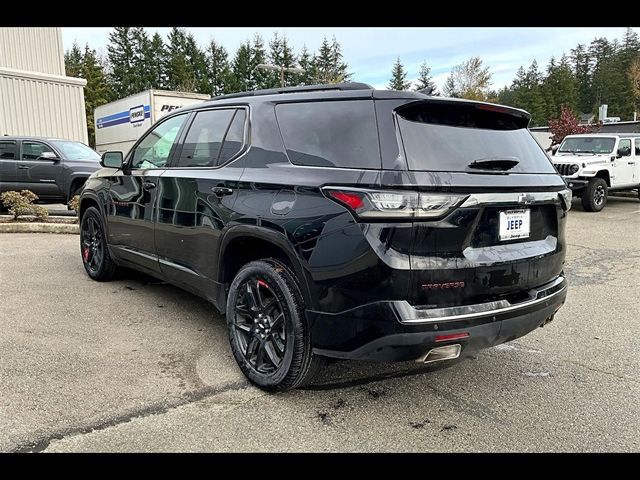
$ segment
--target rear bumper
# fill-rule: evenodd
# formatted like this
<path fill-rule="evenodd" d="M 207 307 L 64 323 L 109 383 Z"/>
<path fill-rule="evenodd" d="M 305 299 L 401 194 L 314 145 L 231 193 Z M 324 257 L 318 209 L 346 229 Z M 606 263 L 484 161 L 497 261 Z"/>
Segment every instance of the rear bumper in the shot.
<path fill-rule="evenodd" d="M 543 324 L 554 315 L 564 302 L 567 294 L 567 281 L 562 275 L 553 281 L 529 291 L 527 299 L 512 305 L 506 300 L 466 306 L 434 309 L 423 309 L 411 306 L 407 301 L 384 301 L 372 303 L 336 314 L 307 311 L 307 317 L 311 326 L 315 353 L 334 358 L 390 361 L 420 360 L 432 348 L 454 343 L 462 346 L 462 356 L 523 336 Z M 448 341 L 439 341 L 439 336 L 466 332 L 469 337 Z"/>

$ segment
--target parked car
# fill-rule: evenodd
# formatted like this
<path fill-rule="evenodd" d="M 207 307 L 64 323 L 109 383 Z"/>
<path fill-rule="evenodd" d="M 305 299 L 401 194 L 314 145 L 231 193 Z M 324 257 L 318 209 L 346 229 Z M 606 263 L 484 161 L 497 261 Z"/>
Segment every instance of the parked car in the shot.
<path fill-rule="evenodd" d="M 38 195 L 40 203 L 67 203 L 82 187 L 89 176 L 101 168 L 99 155 L 85 144 L 74 141 L 52 138 L 1 136 L 0 141 L 0 192 L 27 189 Z"/>
<path fill-rule="evenodd" d="M 590 212 L 597 212 L 602 210 L 606 204 L 609 191 L 620 191 L 638 189 L 638 196 L 640 200 L 640 134 L 616 133 L 605 134 L 588 134 L 570 135 L 565 138 L 553 155 L 552 161 L 558 171 L 563 177 L 576 196 L 580 197 L 584 209 Z"/>
<path fill-rule="evenodd" d="M 267 390 L 285 390 L 308 382 L 326 358 L 430 362 L 452 359 L 520 337 L 551 320 L 566 298 L 567 286 L 563 271 L 566 248 L 564 233 L 571 192 L 528 130 L 529 114 L 521 110 L 479 102 L 427 96 L 419 93 L 378 91 L 365 84 L 349 83 L 268 90 L 228 95 L 166 115 L 136 143 L 124 160 L 121 152 L 105 152 L 102 162 L 105 168 L 91 175 L 81 196 L 81 255 L 87 274 L 95 280 L 110 280 L 118 265 L 136 268 L 208 299 L 226 318 L 232 351 L 242 371 L 252 382 Z"/>

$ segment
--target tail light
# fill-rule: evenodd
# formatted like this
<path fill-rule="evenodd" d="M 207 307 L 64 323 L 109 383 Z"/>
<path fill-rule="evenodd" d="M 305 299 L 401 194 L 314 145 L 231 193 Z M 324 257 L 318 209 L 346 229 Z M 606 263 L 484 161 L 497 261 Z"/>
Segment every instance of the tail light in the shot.
<path fill-rule="evenodd" d="M 392 219 L 423 219 L 434 220 L 442 218 L 462 203 L 467 196 L 463 195 L 392 191 L 381 191 L 332 187 L 323 187 L 325 195 L 348 208 L 359 218 L 372 220 L 377 219 L 383 220 Z"/>

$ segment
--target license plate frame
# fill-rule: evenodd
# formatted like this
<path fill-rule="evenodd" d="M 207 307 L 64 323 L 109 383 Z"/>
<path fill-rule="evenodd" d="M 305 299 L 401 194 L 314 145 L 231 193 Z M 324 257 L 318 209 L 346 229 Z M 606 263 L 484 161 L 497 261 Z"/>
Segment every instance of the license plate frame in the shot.
<path fill-rule="evenodd" d="M 507 210 L 499 210 L 499 241 L 504 241 L 524 239 L 530 237 L 531 223 L 531 213 L 530 209 L 511 209 Z"/>

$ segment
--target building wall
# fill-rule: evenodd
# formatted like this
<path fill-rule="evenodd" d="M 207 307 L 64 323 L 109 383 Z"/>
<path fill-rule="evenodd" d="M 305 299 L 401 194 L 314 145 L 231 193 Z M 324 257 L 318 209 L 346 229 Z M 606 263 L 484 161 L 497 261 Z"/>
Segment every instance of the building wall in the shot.
<path fill-rule="evenodd" d="M 80 79 L 47 75 L 38 75 L 0 68 L 0 135 L 28 135 L 58 137 L 87 143 L 88 139 L 83 88 L 86 82 Z"/>
<path fill-rule="evenodd" d="M 65 76 L 61 28 L 28 27 L 26 28 L 0 28 L 0 135 L 24 135 L 56 137 L 88 143 L 88 138 L 84 97 L 84 88 L 87 80 Z"/>
<path fill-rule="evenodd" d="M 64 76 L 65 73 L 61 28 L 39 27 L 1 27 L 0 32 L 0 67 Z"/>

